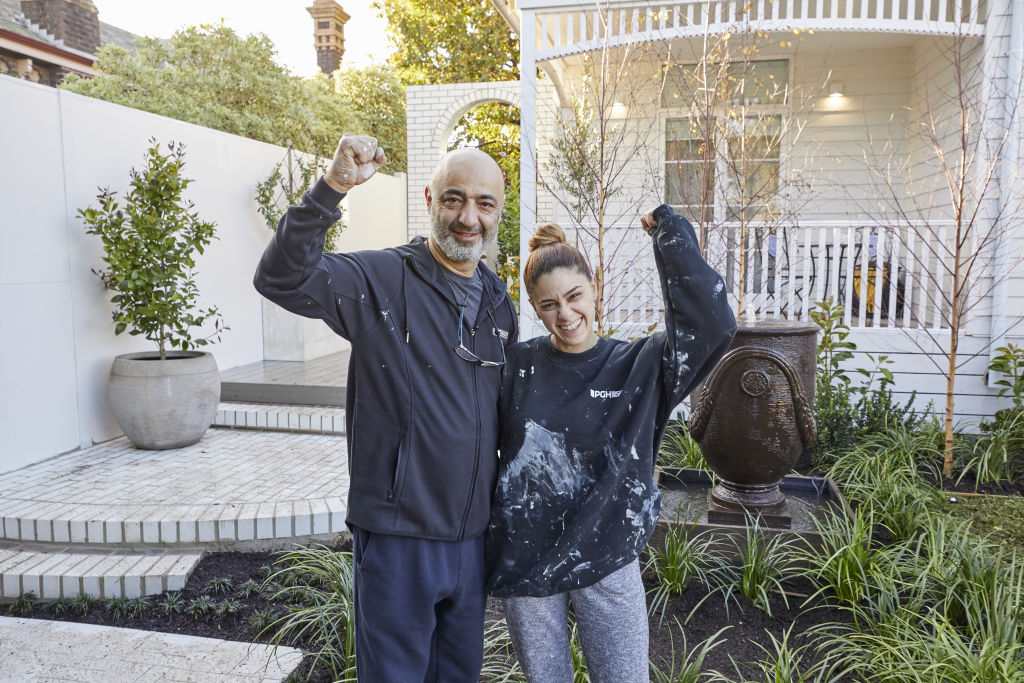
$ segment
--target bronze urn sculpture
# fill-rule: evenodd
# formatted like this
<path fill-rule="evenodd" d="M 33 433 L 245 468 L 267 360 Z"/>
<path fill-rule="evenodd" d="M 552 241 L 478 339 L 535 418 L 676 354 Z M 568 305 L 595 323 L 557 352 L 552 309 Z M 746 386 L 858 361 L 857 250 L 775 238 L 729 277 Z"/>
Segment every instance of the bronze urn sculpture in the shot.
<path fill-rule="evenodd" d="M 743 524 L 748 516 L 759 517 L 770 526 L 789 527 L 791 518 L 779 484 L 816 439 L 816 427 L 813 415 L 815 366 L 818 328 L 815 324 L 800 321 L 771 320 L 740 324 L 732 346 L 695 393 L 689 423 L 690 433 L 699 444 L 706 461 L 716 476 L 716 483 L 709 494 L 708 521 L 714 523 Z"/>

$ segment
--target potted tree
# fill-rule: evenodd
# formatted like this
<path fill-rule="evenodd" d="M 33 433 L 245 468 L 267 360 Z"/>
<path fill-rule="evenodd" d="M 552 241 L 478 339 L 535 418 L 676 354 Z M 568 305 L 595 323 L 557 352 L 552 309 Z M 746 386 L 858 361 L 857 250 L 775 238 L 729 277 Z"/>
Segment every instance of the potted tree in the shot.
<path fill-rule="evenodd" d="M 79 210 L 88 234 L 98 235 L 103 242 L 105 270 L 94 271 L 113 292 L 115 334 L 141 335 L 158 346 L 155 351 L 117 355 L 112 365 L 108 396 L 116 419 L 127 437 L 140 449 L 176 449 L 198 441 L 214 419 L 220 396 L 219 371 L 211 353 L 193 350 L 219 338 L 224 327 L 216 307 L 200 309 L 195 278 L 195 254 L 201 254 L 214 237 L 215 224 L 200 220 L 182 194 L 191 181 L 183 176 L 184 145 L 171 142 L 165 155 L 156 141 L 151 138 L 144 168 L 130 170 L 130 186 L 121 208 L 113 191 L 99 188 L 99 207 Z M 193 330 L 209 322 L 214 324 L 214 331 L 206 337 L 193 335 Z"/>

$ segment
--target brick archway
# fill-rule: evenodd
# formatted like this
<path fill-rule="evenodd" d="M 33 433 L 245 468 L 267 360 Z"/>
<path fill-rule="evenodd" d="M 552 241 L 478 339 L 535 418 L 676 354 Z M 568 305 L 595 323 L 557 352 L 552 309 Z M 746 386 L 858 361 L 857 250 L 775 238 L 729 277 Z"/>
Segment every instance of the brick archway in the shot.
<path fill-rule="evenodd" d="M 446 150 L 448 137 L 462 116 L 474 107 L 487 102 L 500 102 L 520 108 L 520 82 L 502 82 L 453 84 L 423 86 L 411 86 L 407 88 L 407 149 L 408 153 L 407 206 L 408 237 L 429 234 L 429 217 L 426 211 L 423 193 L 437 162 Z"/>

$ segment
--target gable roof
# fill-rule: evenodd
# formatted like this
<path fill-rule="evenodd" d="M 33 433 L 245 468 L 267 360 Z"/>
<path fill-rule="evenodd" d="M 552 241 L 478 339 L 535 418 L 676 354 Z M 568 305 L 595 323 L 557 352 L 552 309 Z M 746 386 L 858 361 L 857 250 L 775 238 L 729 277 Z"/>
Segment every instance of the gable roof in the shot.
<path fill-rule="evenodd" d="M 87 58 L 91 61 L 95 58 L 93 54 L 65 46 L 62 40 L 57 39 L 42 27 L 28 20 L 22 11 L 20 0 L 0 0 L 0 30 L 15 34 L 30 40 L 47 44 L 71 54 Z M 125 30 L 100 21 L 100 46 L 112 43 L 128 49 L 135 49 L 134 41 L 137 35 Z"/>

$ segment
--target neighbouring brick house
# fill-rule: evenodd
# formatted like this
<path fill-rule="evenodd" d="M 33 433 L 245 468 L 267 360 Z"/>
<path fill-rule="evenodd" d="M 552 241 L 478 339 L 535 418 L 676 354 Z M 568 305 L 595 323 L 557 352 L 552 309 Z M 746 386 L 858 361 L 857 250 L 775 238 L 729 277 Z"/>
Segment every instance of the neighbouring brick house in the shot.
<path fill-rule="evenodd" d="M 46 85 L 55 86 L 69 73 L 91 76 L 96 74 L 92 66 L 96 53 L 104 44 L 113 43 L 131 48 L 136 35 L 100 21 L 96 7 L 88 0 L 0 0 L 0 74 L 23 78 Z"/>

